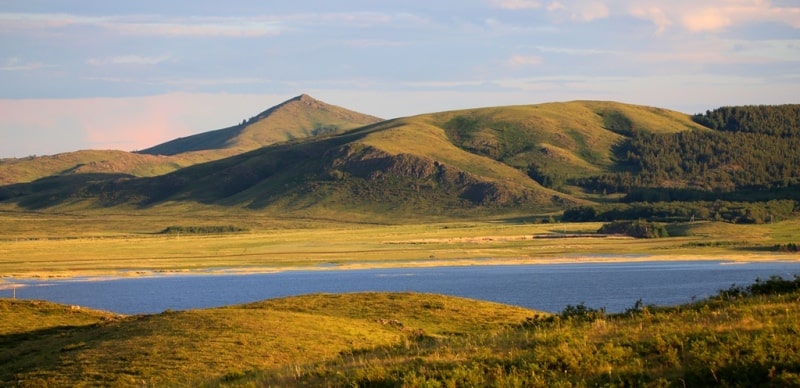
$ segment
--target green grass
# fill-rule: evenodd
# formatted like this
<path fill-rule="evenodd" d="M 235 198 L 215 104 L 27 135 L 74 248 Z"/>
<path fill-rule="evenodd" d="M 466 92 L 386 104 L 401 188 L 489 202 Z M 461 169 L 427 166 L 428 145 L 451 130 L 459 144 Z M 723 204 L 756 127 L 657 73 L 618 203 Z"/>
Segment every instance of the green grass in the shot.
<path fill-rule="evenodd" d="M 521 327 L 490 335 L 451 337 L 406 348 L 379 349 L 356 358 L 344 356 L 334 362 L 325 364 L 326 374 L 310 367 L 298 377 L 266 373 L 255 380 L 269 384 L 314 385 L 491 386 L 622 386 L 709 386 L 722 385 L 745 386 L 762 385 L 793 386 L 800 383 L 800 358 L 797 328 L 800 320 L 795 299 L 799 296 L 796 291 L 788 295 L 751 297 L 732 300 L 715 300 L 673 308 L 646 307 L 628 314 L 614 315 L 562 316 L 531 321 Z"/>
<path fill-rule="evenodd" d="M 400 293 L 396 294 L 366 294 L 327 295 L 321 294 L 222 308 L 169 312 L 97 322 L 73 323 L 54 330 L 34 324 L 0 336 L 0 384 L 19 382 L 24 386 L 54 385 L 58 386 L 93 385 L 195 385 L 202 381 L 254 371 L 332 360 L 342 354 L 402 343 L 408 339 L 423 336 L 434 338 L 497 330 L 520 322 L 532 314 L 531 310 L 497 304 L 436 295 Z M 17 311 L 15 318 L 40 315 L 40 302 L 1 301 Z M 62 315 L 72 314 L 68 306 L 61 306 Z"/>

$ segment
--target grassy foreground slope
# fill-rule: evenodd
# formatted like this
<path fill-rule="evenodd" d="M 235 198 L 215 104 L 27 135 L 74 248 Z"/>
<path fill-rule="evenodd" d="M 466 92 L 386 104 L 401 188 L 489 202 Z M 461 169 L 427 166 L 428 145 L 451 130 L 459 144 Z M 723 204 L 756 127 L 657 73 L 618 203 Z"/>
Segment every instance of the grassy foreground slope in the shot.
<path fill-rule="evenodd" d="M 773 278 L 745 287 L 733 287 L 710 299 L 677 307 L 654 307 L 633 303 L 628 312 L 612 315 L 580 305 L 567 307 L 561 314 L 551 315 L 504 305 L 429 294 L 402 293 L 316 294 L 227 307 L 128 317 L 93 318 L 84 323 L 71 321 L 61 326 L 17 328 L 0 336 L 0 381 L 5 385 L 33 386 L 118 385 L 295 386 L 685 386 L 797 386 L 800 382 L 800 310 L 798 306 L 800 276 L 792 280 Z M 80 313 L 66 306 L 44 305 L 40 302 L 0 301 L 0 311 L 29 319 L 47 310 L 60 309 L 63 320 Z"/>
<path fill-rule="evenodd" d="M 535 312 L 517 307 L 428 294 L 383 294 L 363 293 L 338 295 L 319 294 L 212 309 L 166 312 L 154 315 L 115 317 L 109 314 L 107 319 L 89 319 L 77 322 L 73 316 L 86 313 L 63 306 L 40 302 L 0 300 L 0 312 L 15 319 L 31 322 L 29 326 L 6 329 L 0 336 L 0 385 L 40 386 L 113 385 L 196 385 L 202 382 L 239 376 L 254 370 L 288 370 L 335 359 L 342 354 L 372 350 L 378 347 L 411 344 L 418 338 L 435 338 L 496 332 L 509 325 L 517 324 Z M 63 323 L 55 327 L 50 323 L 39 327 L 35 317 L 52 313 L 59 310 Z"/>

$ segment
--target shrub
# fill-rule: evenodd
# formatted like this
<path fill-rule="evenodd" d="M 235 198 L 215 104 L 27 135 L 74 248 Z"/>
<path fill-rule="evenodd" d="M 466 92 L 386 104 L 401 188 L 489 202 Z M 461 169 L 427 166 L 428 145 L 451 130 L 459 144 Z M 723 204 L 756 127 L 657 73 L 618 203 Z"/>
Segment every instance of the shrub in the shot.
<path fill-rule="evenodd" d="M 159 232 L 162 234 L 212 234 L 229 233 L 246 231 L 246 229 L 230 225 L 225 226 L 170 226 Z"/>
<path fill-rule="evenodd" d="M 605 224 L 598 230 L 598 233 L 605 234 L 620 234 L 638 238 L 652 238 L 669 237 L 665 227 L 661 224 L 639 220 L 637 221 L 617 221 Z"/>

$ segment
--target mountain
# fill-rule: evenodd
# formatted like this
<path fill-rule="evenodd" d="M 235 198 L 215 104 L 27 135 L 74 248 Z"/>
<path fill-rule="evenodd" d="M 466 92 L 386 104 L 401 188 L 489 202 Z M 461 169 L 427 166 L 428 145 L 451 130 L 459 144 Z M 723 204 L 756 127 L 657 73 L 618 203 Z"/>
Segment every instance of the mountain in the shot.
<path fill-rule="evenodd" d="M 174 140 L 140 151 L 141 154 L 162 155 L 175 155 L 190 152 L 213 150 L 230 150 L 229 154 L 241 153 L 270 144 L 305 137 L 336 133 L 369 124 L 381 121 L 379 118 L 363 114 L 325 103 L 304 94 L 284 102 L 261 113 L 238 125 Z"/>
<path fill-rule="evenodd" d="M 117 175 L 106 179 L 94 175 L 77 184 L 52 181 L 29 185 L 14 185 L 0 188 L 0 199 L 29 208 L 67 207 L 71 208 L 127 206 L 152 209 L 179 204 L 186 206 L 208 205 L 237 207 L 278 214 L 299 214 L 319 216 L 339 216 L 343 214 L 360 217 L 471 216 L 483 214 L 527 214 L 561 210 L 569 206 L 592 203 L 593 196 L 574 185 L 554 185 L 546 179 L 587 177 L 616 171 L 615 153 L 632 131 L 659 134 L 704 129 L 687 115 L 662 109 L 609 102 L 577 101 L 573 102 L 474 109 L 426 114 L 380 122 L 342 133 L 294 139 L 211 162 L 198 164 L 156 177 L 134 179 Z M 302 96 L 293 102 L 305 103 Z M 268 110 L 265 117 L 276 115 Z"/>
<path fill-rule="evenodd" d="M 304 94 L 288 100 L 257 115 L 239 125 L 177 139 L 134 153 L 111 150 L 85 150 L 46 156 L 15 159 L 0 159 L 0 184 L 24 183 L 47 177 L 87 173 L 96 174 L 122 174 L 141 177 L 157 176 L 198 163 L 212 161 L 281 141 L 342 131 L 380 121 L 378 118 L 324 103 Z"/>

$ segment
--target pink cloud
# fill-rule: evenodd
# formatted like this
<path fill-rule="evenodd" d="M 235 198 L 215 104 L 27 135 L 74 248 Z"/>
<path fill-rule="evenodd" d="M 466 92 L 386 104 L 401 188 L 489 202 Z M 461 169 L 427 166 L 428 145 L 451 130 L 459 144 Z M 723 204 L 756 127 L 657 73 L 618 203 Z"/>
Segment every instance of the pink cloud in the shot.
<path fill-rule="evenodd" d="M 718 31 L 737 25 L 764 22 L 770 22 L 788 25 L 794 28 L 800 28 L 800 8 L 796 5 L 777 5 L 768 0 L 713 0 L 700 2 L 693 0 L 674 0 L 667 7 L 661 1 L 653 0 L 630 2 L 627 12 L 633 16 L 653 22 L 658 28 L 658 33 L 662 33 L 668 28 L 675 26 L 680 26 L 691 32 Z"/>
<path fill-rule="evenodd" d="M 541 57 L 537 56 L 523 55 L 514 55 L 508 59 L 507 62 L 508 65 L 513 67 L 536 66 L 542 64 L 543 61 Z"/>
<path fill-rule="evenodd" d="M 86 149 L 116 149 L 129 151 L 143 149 L 180 137 L 234 125 L 288 98 L 287 96 L 263 95 L 203 94 L 175 93 L 148 97 L 115 98 L 55 99 L 0 100 L 0 138 L 4 139 L 0 147 L 0 157 L 23 156 L 30 154 L 51 154 Z"/>

